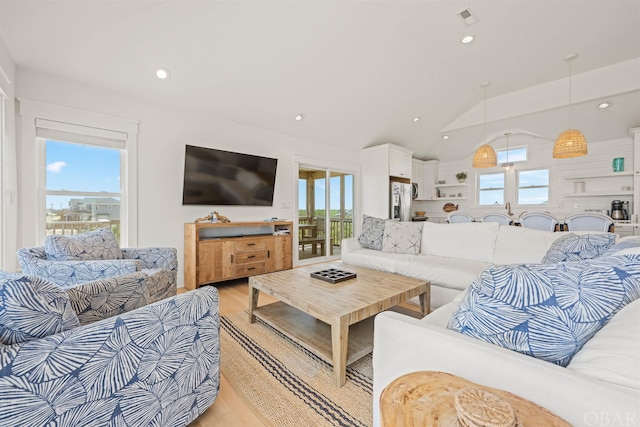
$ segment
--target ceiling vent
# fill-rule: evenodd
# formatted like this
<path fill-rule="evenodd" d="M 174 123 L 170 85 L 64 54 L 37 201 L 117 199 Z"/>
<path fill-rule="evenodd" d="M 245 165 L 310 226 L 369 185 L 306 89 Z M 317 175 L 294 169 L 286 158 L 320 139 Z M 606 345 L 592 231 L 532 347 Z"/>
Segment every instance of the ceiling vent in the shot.
<path fill-rule="evenodd" d="M 464 22 L 466 26 L 470 26 L 478 22 L 478 18 L 472 13 L 470 9 L 466 9 L 458 13 L 458 15 L 463 22 Z"/>

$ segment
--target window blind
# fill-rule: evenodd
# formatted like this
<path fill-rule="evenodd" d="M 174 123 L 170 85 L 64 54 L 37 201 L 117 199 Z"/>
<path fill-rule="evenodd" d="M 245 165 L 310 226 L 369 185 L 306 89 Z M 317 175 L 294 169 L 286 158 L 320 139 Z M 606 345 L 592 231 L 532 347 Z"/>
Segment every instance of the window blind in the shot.
<path fill-rule="evenodd" d="M 127 133 L 78 125 L 67 123 L 43 119 L 36 119 L 36 137 L 43 138 L 59 141 L 79 143 L 96 146 L 120 149 L 125 149 L 128 136 Z"/>

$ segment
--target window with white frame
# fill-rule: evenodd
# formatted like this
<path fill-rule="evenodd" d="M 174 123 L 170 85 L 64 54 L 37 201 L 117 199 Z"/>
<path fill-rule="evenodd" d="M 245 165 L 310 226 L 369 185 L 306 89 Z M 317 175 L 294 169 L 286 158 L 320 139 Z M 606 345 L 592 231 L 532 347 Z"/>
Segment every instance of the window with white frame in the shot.
<path fill-rule="evenodd" d="M 498 164 L 510 162 L 522 162 L 527 161 L 527 155 L 528 153 L 527 146 L 520 147 L 514 147 L 507 149 L 497 149 L 496 151 Z"/>
<path fill-rule="evenodd" d="M 39 184 L 44 190 L 43 194 L 46 216 L 46 235 L 55 234 L 75 234 L 99 228 L 110 228 L 120 241 L 122 222 L 125 218 L 121 216 L 123 201 L 124 166 L 126 137 L 115 132 L 101 131 L 101 135 L 97 135 L 90 128 L 76 127 L 78 133 L 58 130 L 47 127 L 48 121 L 40 121 L 36 128 L 38 150 L 43 153 L 41 166 L 45 180 Z"/>
<path fill-rule="evenodd" d="M 482 206 L 503 205 L 505 198 L 505 175 L 504 171 L 499 173 L 480 174 L 478 177 L 478 204 Z"/>
<path fill-rule="evenodd" d="M 537 170 L 517 170 L 517 183 L 518 187 L 517 192 L 517 205 L 549 205 L 549 169 L 539 169 Z"/>

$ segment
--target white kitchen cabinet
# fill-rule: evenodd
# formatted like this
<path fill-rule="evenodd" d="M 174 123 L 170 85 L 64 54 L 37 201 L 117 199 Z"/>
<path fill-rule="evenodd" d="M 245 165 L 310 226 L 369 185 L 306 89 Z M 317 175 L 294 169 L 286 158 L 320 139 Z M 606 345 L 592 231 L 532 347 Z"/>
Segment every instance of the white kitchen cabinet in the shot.
<path fill-rule="evenodd" d="M 418 190 L 416 199 L 421 200 L 425 198 L 425 193 L 426 187 L 424 181 L 424 161 L 417 159 L 412 159 L 412 177 L 411 182 L 418 185 Z"/>
<path fill-rule="evenodd" d="M 411 179 L 412 175 L 412 156 L 413 152 L 402 147 L 391 144 L 385 144 L 388 145 L 389 172 L 389 176 L 398 177 L 400 178 Z"/>
<path fill-rule="evenodd" d="M 429 160 L 423 162 L 423 190 L 421 194 L 421 200 L 430 200 L 435 198 L 436 194 L 435 189 L 435 185 L 438 178 L 439 168 L 439 160 Z"/>
<path fill-rule="evenodd" d="M 360 160 L 361 168 L 361 192 L 363 196 L 361 199 L 362 213 L 381 218 L 388 218 L 390 209 L 390 177 L 403 182 L 410 183 L 412 176 L 412 152 L 403 147 L 392 144 L 385 144 L 362 149 Z"/>

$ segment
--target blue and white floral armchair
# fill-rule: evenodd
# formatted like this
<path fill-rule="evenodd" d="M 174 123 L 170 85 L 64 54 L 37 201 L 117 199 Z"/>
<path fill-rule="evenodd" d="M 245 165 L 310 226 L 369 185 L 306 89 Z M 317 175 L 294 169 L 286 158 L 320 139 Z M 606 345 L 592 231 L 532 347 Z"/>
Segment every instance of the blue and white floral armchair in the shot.
<path fill-rule="evenodd" d="M 76 427 L 83 426 L 186 426 L 211 405 L 219 392 L 219 306 L 217 288 L 206 287 L 81 326 L 80 314 L 73 311 L 79 303 L 74 299 L 74 293 L 63 289 L 49 281 L 35 277 L 0 273 L 0 423 L 3 427 L 42 426 Z M 145 273 L 133 273 L 139 277 Z"/>
<path fill-rule="evenodd" d="M 119 248 L 117 240 L 108 228 L 72 236 L 54 235 L 46 237 L 44 246 L 19 249 L 17 255 L 23 274 L 49 279 L 63 288 L 104 278 L 121 276 L 141 271 L 149 276 L 148 284 L 151 303 L 175 295 L 178 265 L 176 249 L 159 247 L 147 248 Z"/>

